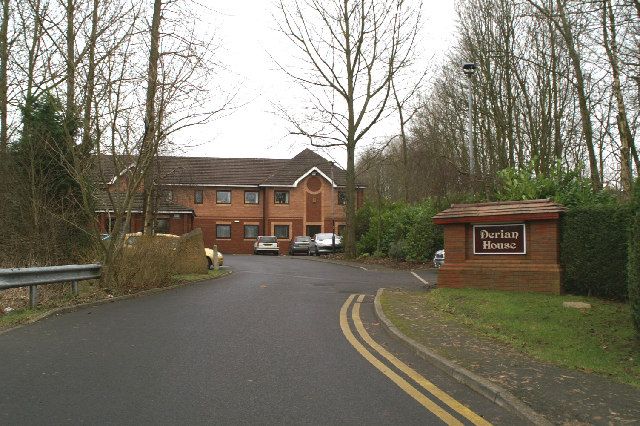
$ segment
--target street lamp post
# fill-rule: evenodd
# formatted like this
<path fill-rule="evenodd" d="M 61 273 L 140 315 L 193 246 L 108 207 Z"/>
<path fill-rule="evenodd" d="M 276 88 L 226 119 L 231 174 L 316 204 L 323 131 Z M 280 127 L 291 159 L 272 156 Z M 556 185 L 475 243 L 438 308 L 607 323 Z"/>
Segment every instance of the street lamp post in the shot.
<path fill-rule="evenodd" d="M 474 175 L 475 163 L 475 159 L 473 143 L 472 118 L 473 99 L 472 92 L 472 84 L 471 79 L 477 67 L 475 63 L 464 63 L 463 66 L 463 71 L 468 78 L 468 120 L 467 124 L 468 142 L 469 168 L 470 175 Z"/>
<path fill-rule="evenodd" d="M 333 162 L 330 162 L 331 172 L 331 192 L 332 220 L 332 252 L 334 255 L 335 251 L 335 203 L 336 203 L 334 191 L 334 179 L 333 166 Z"/>

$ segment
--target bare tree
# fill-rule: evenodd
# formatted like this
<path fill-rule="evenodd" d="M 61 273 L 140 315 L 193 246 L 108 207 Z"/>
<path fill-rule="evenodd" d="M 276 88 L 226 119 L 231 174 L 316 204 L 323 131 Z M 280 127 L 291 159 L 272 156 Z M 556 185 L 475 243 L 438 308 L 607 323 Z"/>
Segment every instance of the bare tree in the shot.
<path fill-rule="evenodd" d="M 611 0 L 602 0 L 602 23 L 603 43 L 611 68 L 612 77 L 613 83 L 612 88 L 613 94 L 616 100 L 617 112 L 617 119 L 618 131 L 621 144 L 620 154 L 620 178 L 622 189 L 629 195 L 632 183 L 631 158 L 631 148 L 634 144 L 627 116 L 626 109 L 621 86 L 619 60 L 616 23 Z"/>
<path fill-rule="evenodd" d="M 420 19 L 419 8 L 409 8 L 404 0 L 389 1 L 367 0 L 337 0 L 327 1 L 311 0 L 286 2 L 282 0 L 278 3 L 280 30 L 301 53 L 303 66 L 299 68 L 289 68 L 280 63 L 281 69 L 301 85 L 306 91 L 312 105 L 307 116 L 301 118 L 291 114 L 287 114 L 294 127 L 292 134 L 307 137 L 312 145 L 321 147 L 338 146 L 344 147 L 347 152 L 346 186 L 347 202 L 346 210 L 347 232 L 345 252 L 350 257 L 355 256 L 355 227 L 356 195 L 355 154 L 356 146 L 367 134 L 389 111 L 392 81 L 394 76 L 409 64 L 413 50 Z"/>
<path fill-rule="evenodd" d="M 144 234 L 151 234 L 153 230 L 153 213 L 152 204 L 154 185 L 154 174 L 153 160 L 156 155 L 158 147 L 156 133 L 156 96 L 158 80 L 159 45 L 160 43 L 160 25 L 162 13 L 162 0 L 154 0 L 153 14 L 150 35 L 151 40 L 149 53 L 146 96 L 145 107 L 144 130 L 141 154 L 143 160 L 144 186 Z"/>
<path fill-rule="evenodd" d="M 8 33 L 8 29 L 10 0 L 2 0 L 2 21 L 0 24 L 0 155 L 5 152 L 8 142 L 8 98 L 7 94 L 8 90 L 8 84 L 7 80 L 8 76 L 8 62 L 9 58 L 8 49 L 9 42 Z"/>
<path fill-rule="evenodd" d="M 585 81 L 585 74 L 583 68 L 583 60 L 577 45 L 577 40 L 574 32 L 574 28 L 567 10 L 567 0 L 558 0 L 555 6 L 555 10 L 538 5 L 532 0 L 527 0 L 533 6 L 553 23 L 562 37 L 568 52 L 574 72 L 576 95 L 577 95 L 581 119 L 582 130 L 584 141 L 588 154 L 591 182 L 594 190 L 598 190 L 602 189 L 602 183 L 595 148 L 593 134 L 593 129 L 591 119 L 591 113 L 588 102 L 588 92 Z"/>
<path fill-rule="evenodd" d="M 405 86 L 402 94 L 401 92 L 403 88 L 398 85 L 397 80 L 411 81 L 412 79 L 408 77 L 397 75 L 393 77 L 391 82 L 393 95 L 398 116 L 399 132 L 402 163 L 401 168 L 403 195 L 405 203 L 410 201 L 410 173 L 411 173 L 409 160 L 408 131 L 408 125 L 418 112 L 418 107 L 415 106 L 416 97 L 421 89 L 424 81 L 427 75 L 427 69 L 412 83 Z"/>

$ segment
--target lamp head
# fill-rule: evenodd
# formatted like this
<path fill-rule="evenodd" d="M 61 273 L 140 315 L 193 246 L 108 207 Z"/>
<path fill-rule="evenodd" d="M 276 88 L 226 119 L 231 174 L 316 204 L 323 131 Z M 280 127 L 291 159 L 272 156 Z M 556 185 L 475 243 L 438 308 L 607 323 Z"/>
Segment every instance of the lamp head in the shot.
<path fill-rule="evenodd" d="M 477 67 L 478 66 L 474 63 L 464 63 L 462 67 L 465 74 L 465 75 L 470 76 L 474 73 Z"/>

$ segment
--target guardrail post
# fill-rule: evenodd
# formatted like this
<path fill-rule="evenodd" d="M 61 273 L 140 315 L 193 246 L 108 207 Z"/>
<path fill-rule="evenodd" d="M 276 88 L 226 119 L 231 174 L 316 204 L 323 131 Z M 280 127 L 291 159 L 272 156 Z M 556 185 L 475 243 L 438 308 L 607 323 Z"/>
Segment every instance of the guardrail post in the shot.
<path fill-rule="evenodd" d="M 78 288 L 78 281 L 74 280 L 71 284 L 73 297 L 74 296 L 78 296 L 79 293 Z"/>
<path fill-rule="evenodd" d="M 37 286 L 35 285 L 31 285 L 30 287 L 29 285 L 30 303 L 30 308 L 33 309 L 37 304 L 38 303 L 37 298 Z"/>

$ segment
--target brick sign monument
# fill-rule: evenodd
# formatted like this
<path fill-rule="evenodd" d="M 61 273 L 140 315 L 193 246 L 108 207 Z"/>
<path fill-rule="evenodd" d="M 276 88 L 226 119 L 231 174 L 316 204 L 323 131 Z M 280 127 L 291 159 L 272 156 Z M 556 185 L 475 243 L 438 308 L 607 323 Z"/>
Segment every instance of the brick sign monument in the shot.
<path fill-rule="evenodd" d="M 440 268 L 438 279 L 438 287 L 473 288 L 541 292 L 559 294 L 561 290 L 561 270 L 559 262 L 559 218 L 566 208 L 545 198 L 540 200 L 470 204 L 457 204 L 433 217 L 434 223 L 444 225 L 446 263 Z"/>

